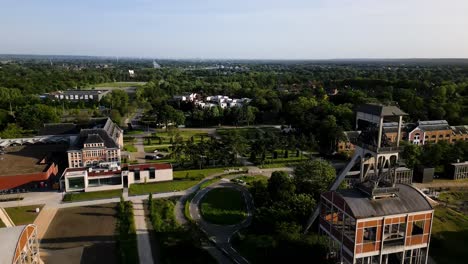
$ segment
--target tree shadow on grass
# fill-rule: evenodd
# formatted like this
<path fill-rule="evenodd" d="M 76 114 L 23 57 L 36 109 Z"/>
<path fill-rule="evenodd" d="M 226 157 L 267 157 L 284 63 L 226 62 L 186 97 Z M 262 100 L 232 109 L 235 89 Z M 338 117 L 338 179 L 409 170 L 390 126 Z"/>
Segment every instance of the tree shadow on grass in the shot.
<path fill-rule="evenodd" d="M 466 246 L 468 243 L 468 229 L 461 231 L 445 231 L 437 233 L 437 235 L 433 236 L 431 239 L 429 254 L 433 257 L 438 264 L 466 263 Z"/>

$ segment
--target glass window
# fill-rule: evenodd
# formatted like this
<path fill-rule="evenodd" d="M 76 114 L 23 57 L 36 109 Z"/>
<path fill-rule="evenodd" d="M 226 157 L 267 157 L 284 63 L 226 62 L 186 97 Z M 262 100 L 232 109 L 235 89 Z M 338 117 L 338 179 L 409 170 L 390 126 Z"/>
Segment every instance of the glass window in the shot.
<path fill-rule="evenodd" d="M 415 221 L 413 222 L 412 231 L 412 235 L 418 235 L 423 234 L 425 221 L 423 220 L 421 221 Z"/>
<path fill-rule="evenodd" d="M 135 181 L 139 181 L 140 179 L 140 171 L 139 170 L 135 170 L 134 173 L 134 177 Z"/>
<path fill-rule="evenodd" d="M 365 244 L 366 243 L 371 242 L 375 242 L 376 240 L 376 227 L 366 227 L 368 228 L 364 228 L 363 236 Z"/>
<path fill-rule="evenodd" d="M 154 168 L 150 168 L 149 171 L 149 178 L 151 179 L 155 179 L 155 169 Z"/>
<path fill-rule="evenodd" d="M 85 184 L 84 183 L 84 177 L 80 177 L 78 178 L 69 178 L 68 181 L 70 190 L 71 189 L 83 189 Z"/>

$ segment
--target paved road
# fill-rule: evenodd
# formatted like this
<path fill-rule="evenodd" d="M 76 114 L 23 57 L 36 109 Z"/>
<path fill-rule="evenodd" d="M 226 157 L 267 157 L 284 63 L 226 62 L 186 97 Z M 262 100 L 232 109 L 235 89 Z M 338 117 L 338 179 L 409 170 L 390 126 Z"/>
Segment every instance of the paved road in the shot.
<path fill-rule="evenodd" d="M 250 225 L 252 219 L 253 201 L 252 197 L 245 187 L 225 181 L 221 181 L 216 183 L 215 183 L 200 191 L 195 195 L 190 204 L 190 214 L 192 218 L 197 224 L 202 231 L 206 233 L 210 240 L 216 244 L 216 246 L 226 254 L 232 258 L 233 262 L 238 263 L 250 263 L 234 249 L 231 247 L 230 240 L 233 234 Z M 199 212 L 199 204 L 204 195 L 214 188 L 233 188 L 241 191 L 245 199 L 248 213 L 248 217 L 241 223 L 233 225 L 216 225 L 204 221 Z"/>
<path fill-rule="evenodd" d="M 133 202 L 134 217 L 137 236 L 137 240 L 139 259 L 141 264 L 154 263 L 152 253 L 152 249 L 150 241 L 150 237 L 145 214 L 143 202 L 142 200 L 138 200 Z"/>

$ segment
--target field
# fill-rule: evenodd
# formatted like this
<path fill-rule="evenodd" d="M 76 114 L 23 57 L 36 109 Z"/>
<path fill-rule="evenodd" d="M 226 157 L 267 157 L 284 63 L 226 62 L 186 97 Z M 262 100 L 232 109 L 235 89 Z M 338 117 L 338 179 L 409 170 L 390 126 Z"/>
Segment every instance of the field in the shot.
<path fill-rule="evenodd" d="M 59 249 L 70 249 L 83 247 L 82 259 L 80 263 L 87 264 L 118 263 L 115 240 L 116 220 L 116 203 L 110 204 L 60 209 L 52 221 L 44 237 L 41 242 L 41 248 L 50 250 L 50 260 L 54 260 L 56 255 L 62 255 L 63 259 L 68 261 L 67 256 L 62 253 L 52 251 Z M 44 263 L 49 263 L 48 259 L 44 259 Z"/>
<path fill-rule="evenodd" d="M 200 189 L 203 189 L 216 182 L 220 180 L 221 178 L 221 176 L 217 176 L 213 178 L 205 181 L 201 184 L 200 185 Z"/>
<path fill-rule="evenodd" d="M 247 215 L 246 211 L 246 207 L 244 198 L 241 192 L 233 189 L 227 188 L 215 188 L 207 193 L 203 198 L 200 205 L 201 209 L 201 214 L 204 219 L 209 222 L 216 224 L 227 225 L 236 224 L 240 222 L 245 219 Z"/>
<path fill-rule="evenodd" d="M 451 192 L 445 192 L 440 194 L 440 200 L 446 202 L 446 204 L 435 207 L 435 214 L 433 222 L 430 249 L 429 253 L 438 264 L 461 263 L 465 263 L 466 251 L 466 246 L 468 243 L 468 220 L 467 209 L 464 205 L 467 201 L 468 191 Z"/>
<path fill-rule="evenodd" d="M 8 214 L 15 225 L 22 225 L 29 224 L 33 223 L 36 218 L 38 214 L 35 210 L 37 209 L 35 208 L 41 208 L 45 205 L 33 205 L 29 206 L 15 207 L 4 208 L 5 210 Z"/>
<path fill-rule="evenodd" d="M 72 193 L 68 193 L 64 195 L 63 201 L 68 202 L 72 202 L 90 200 L 102 199 L 113 198 L 119 197 L 122 194 L 122 190 L 117 190 L 102 191 L 90 192 Z"/>
<path fill-rule="evenodd" d="M 179 135 L 183 141 L 187 141 L 193 139 L 194 143 L 199 143 L 202 139 L 205 140 L 209 139 L 209 136 L 207 132 L 203 130 L 187 130 L 169 129 L 168 131 L 162 130 L 158 130 L 153 134 L 151 138 L 144 138 L 144 145 L 149 145 L 147 146 L 153 145 L 155 146 L 168 145 L 172 144 L 170 139 L 175 140 L 176 136 Z M 161 140 L 157 139 L 160 138 Z"/>
<path fill-rule="evenodd" d="M 130 87 L 134 87 L 141 86 L 145 84 L 145 82 L 109 82 L 107 83 L 103 83 L 92 85 L 93 86 L 97 88 L 101 88 L 104 87 L 108 88 L 112 87 L 121 88 Z"/>
<path fill-rule="evenodd" d="M 280 130 L 274 127 L 270 127 L 252 128 L 246 127 L 248 128 L 241 128 L 229 129 L 221 128 L 216 130 L 216 133 L 221 136 L 227 135 L 227 134 L 231 132 L 235 132 L 239 133 L 239 135 L 247 139 L 251 139 L 255 137 L 256 132 L 265 133 L 270 132 L 275 134 L 279 134 Z"/>
<path fill-rule="evenodd" d="M 192 179 L 196 179 L 200 180 L 211 175 L 221 173 L 222 173 L 229 168 L 208 168 L 210 169 L 194 170 L 190 170 L 174 171 L 174 179 L 187 179 L 185 178 Z"/>
<path fill-rule="evenodd" d="M 185 190 L 195 185 L 200 181 L 188 180 L 178 180 L 174 181 L 162 182 L 156 183 L 138 184 L 134 184 L 130 185 L 129 192 L 130 195 L 140 195 L 152 193 L 159 193 L 179 191 Z"/>
<path fill-rule="evenodd" d="M 133 145 L 129 144 L 124 144 L 124 148 L 123 149 L 124 151 L 133 152 L 137 152 L 137 148 Z"/>
<path fill-rule="evenodd" d="M 268 181 L 268 177 L 266 177 L 262 175 L 255 175 L 251 176 L 249 175 L 246 175 L 235 178 L 243 181 L 247 184 L 245 185 L 251 186 L 253 182 L 257 181 L 261 181 L 266 183 Z"/>

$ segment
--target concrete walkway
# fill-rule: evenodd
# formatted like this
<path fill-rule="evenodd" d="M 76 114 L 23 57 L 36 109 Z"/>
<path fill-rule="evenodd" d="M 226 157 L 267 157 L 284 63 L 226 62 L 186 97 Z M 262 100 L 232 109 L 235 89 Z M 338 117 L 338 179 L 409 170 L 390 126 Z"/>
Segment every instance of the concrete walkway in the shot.
<path fill-rule="evenodd" d="M 5 224 L 6 227 L 11 227 L 15 226 L 15 225 L 4 209 L 5 208 L 0 207 L 0 217 L 1 221 Z"/>
<path fill-rule="evenodd" d="M 44 236 L 51 222 L 58 210 L 58 209 L 59 208 L 46 205 L 40 210 L 39 214 L 34 221 L 34 223 L 37 227 L 38 233 L 38 239 L 41 240 Z"/>
<path fill-rule="evenodd" d="M 133 201 L 133 206 L 135 223 L 137 236 L 138 251 L 140 263 L 143 264 L 147 264 L 154 263 L 152 254 L 152 250 L 150 240 L 148 227 L 146 221 L 146 219 L 143 202 L 142 200 Z"/>

